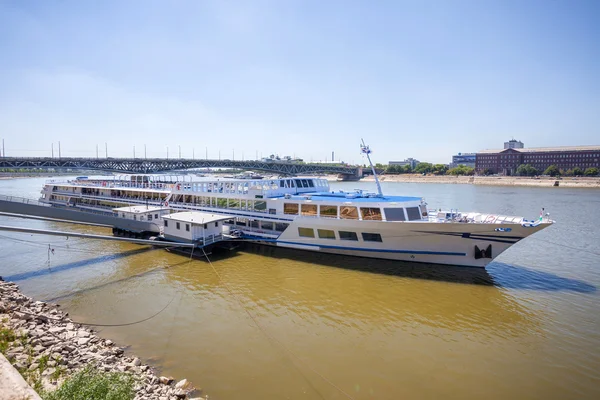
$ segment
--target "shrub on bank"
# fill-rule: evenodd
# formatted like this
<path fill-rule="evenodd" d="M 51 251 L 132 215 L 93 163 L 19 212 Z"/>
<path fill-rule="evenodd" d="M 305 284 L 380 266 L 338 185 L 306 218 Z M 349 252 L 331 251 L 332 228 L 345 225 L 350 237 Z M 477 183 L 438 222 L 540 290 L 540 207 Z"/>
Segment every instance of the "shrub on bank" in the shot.
<path fill-rule="evenodd" d="M 588 176 L 598 176 L 599 172 L 598 168 L 592 167 L 585 169 L 585 175 Z"/>
<path fill-rule="evenodd" d="M 107 372 L 100 372 L 93 366 L 89 366 L 69 378 L 54 392 L 41 394 L 44 400 L 129 400 L 134 399 L 135 395 L 134 388 L 135 379 L 129 373 Z"/>
<path fill-rule="evenodd" d="M 475 170 L 471 167 L 468 167 L 464 165 L 460 165 L 456 167 L 451 169 L 446 172 L 449 175 L 456 175 L 454 176 L 463 175 L 474 175 Z"/>

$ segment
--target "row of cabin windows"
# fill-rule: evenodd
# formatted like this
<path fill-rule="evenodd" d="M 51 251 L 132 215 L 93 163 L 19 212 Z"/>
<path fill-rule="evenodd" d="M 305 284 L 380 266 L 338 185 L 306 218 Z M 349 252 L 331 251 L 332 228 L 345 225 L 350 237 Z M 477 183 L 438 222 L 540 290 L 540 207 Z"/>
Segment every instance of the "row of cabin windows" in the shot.
<path fill-rule="evenodd" d="M 358 241 L 358 236 L 356 232 L 348 231 L 338 231 L 339 239 L 341 240 Z M 376 233 L 371 233 L 361 232 L 361 234 L 363 241 L 376 242 L 382 242 L 382 238 L 380 234 Z M 336 235 L 333 230 L 321 229 L 317 229 L 317 234 L 320 239 L 336 239 Z M 298 232 L 300 237 L 315 238 L 315 233 L 313 228 L 307 228 L 299 227 Z"/>
<path fill-rule="evenodd" d="M 154 220 L 153 219 L 152 213 L 147 215 L 147 220 L 150 221 Z M 154 214 L 154 219 L 157 219 L 158 221 L 159 215 L 160 214 Z M 137 220 L 137 216 L 135 213 L 133 216 L 133 220 Z M 144 216 L 142 214 L 140 217 L 140 221 L 142 221 L 144 220 Z M 126 214 L 124 213 L 122 213 L 122 217 L 125 218 L 126 218 Z"/>
<path fill-rule="evenodd" d="M 267 209 L 267 202 L 263 200 L 259 200 L 253 201 L 254 200 L 220 198 L 204 196 L 184 196 L 182 195 L 175 200 L 177 201 L 181 201 L 185 203 L 192 203 L 198 206 L 205 207 L 210 207 L 248 211 L 261 212 L 266 213 L 270 210 Z"/>
<path fill-rule="evenodd" d="M 313 180 L 309 179 L 287 179 L 285 180 L 280 180 L 280 187 L 283 188 L 310 188 L 314 187 L 314 183 Z"/>
<path fill-rule="evenodd" d="M 226 224 L 235 225 L 239 227 L 248 227 L 258 229 L 274 231 L 283 232 L 289 225 L 288 223 L 267 221 L 263 221 L 255 220 L 244 218 L 236 218 L 235 220 L 231 219 L 225 221 Z"/>
<path fill-rule="evenodd" d="M 179 230 L 181 229 L 181 225 L 180 222 L 176 222 L 176 229 Z M 185 224 L 185 230 L 189 232 L 190 230 L 190 224 Z M 168 224 L 168 220 L 165 219 L 164 222 L 164 226 L 166 227 L 170 226 Z M 204 229 L 208 229 L 208 224 L 204 224 L 203 227 Z M 214 222 L 216 228 L 217 227 L 219 226 L 218 222 Z"/>
<path fill-rule="evenodd" d="M 284 180 L 258 181 L 230 182 L 209 182 L 187 183 L 174 185 L 172 184 L 168 186 L 177 188 L 179 190 L 197 192 L 222 193 L 229 193 L 246 194 L 250 189 L 255 190 L 274 190 L 280 188 L 312 188 L 316 187 L 321 188 L 328 189 L 327 181 L 322 179 L 284 179 Z"/>
<path fill-rule="evenodd" d="M 284 203 L 284 214 L 290 215 L 317 216 L 328 218 L 338 218 L 338 206 L 332 205 L 302 204 L 294 203 Z M 339 218 L 344 219 L 359 219 L 359 209 L 362 220 L 372 220 L 381 221 L 383 218 L 381 208 L 372 207 L 339 206 Z M 385 216 L 387 221 L 407 221 L 420 220 L 422 216 L 426 216 L 427 212 L 424 206 L 407 207 L 405 216 L 405 208 L 384 208 Z"/>

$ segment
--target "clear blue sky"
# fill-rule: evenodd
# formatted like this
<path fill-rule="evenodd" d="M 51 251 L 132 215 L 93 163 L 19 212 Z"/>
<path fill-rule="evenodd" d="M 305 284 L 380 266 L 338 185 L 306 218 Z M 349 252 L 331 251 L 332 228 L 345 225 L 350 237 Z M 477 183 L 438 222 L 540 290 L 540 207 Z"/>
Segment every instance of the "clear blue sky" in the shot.
<path fill-rule="evenodd" d="M 452 154 L 499 147 L 512 136 L 530 147 L 600 143 L 600 1 L 556 0 L 324 1 L 292 0 L 254 1 L 86 1 L 0 0 L 0 137 L 5 138 L 7 155 L 50 156 L 51 143 L 61 141 L 63 156 L 95 156 L 96 145 L 108 142 L 109 156 L 131 156 L 134 144 L 139 157 L 146 143 L 150 156 L 176 156 L 180 144 L 183 157 L 204 157 L 206 146 L 210 157 L 237 158 L 275 153 L 317 160 L 332 157 L 362 163 L 358 144 L 362 136 L 372 146 L 377 163 L 413 157 L 421 160 L 448 163 Z"/>

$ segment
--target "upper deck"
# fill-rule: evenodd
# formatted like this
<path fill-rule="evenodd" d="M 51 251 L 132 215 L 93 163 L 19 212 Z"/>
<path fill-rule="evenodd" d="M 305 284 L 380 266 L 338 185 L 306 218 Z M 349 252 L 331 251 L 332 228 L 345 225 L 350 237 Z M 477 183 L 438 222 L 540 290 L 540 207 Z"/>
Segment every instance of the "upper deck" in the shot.
<path fill-rule="evenodd" d="M 278 196 L 283 197 L 287 200 L 294 200 L 301 201 L 308 200 L 332 203 L 339 202 L 348 203 L 346 202 L 369 203 L 375 202 L 392 204 L 394 203 L 419 202 L 423 199 L 419 197 L 399 196 L 389 196 L 379 197 L 371 193 L 367 193 L 359 191 L 353 192 L 321 192 L 309 193 L 302 195 L 290 195 Z"/>

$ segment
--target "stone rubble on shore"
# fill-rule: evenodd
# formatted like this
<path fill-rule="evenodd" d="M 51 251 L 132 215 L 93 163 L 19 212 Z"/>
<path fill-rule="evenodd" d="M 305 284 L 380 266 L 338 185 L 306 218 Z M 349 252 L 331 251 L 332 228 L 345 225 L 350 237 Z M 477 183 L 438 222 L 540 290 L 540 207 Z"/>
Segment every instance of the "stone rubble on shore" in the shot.
<path fill-rule="evenodd" d="M 117 346 L 110 340 L 100 338 L 89 329 L 74 322 L 56 306 L 33 300 L 20 292 L 16 284 L 3 281 L 0 277 L 0 328 L 10 329 L 16 333 L 19 339 L 5 352 L 5 356 L 19 372 L 39 372 L 41 383 L 45 390 L 55 390 L 69 376 L 88 365 L 93 364 L 101 371 L 127 372 L 132 374 L 137 382 L 134 389 L 136 393 L 135 399 L 164 400 L 189 399 L 192 393 L 199 392 L 186 378 L 176 383 L 172 377 L 156 376 L 151 367 L 143 364 L 139 358 L 124 356 L 124 349 Z M 196 400 L 206 399 L 197 396 Z"/>

